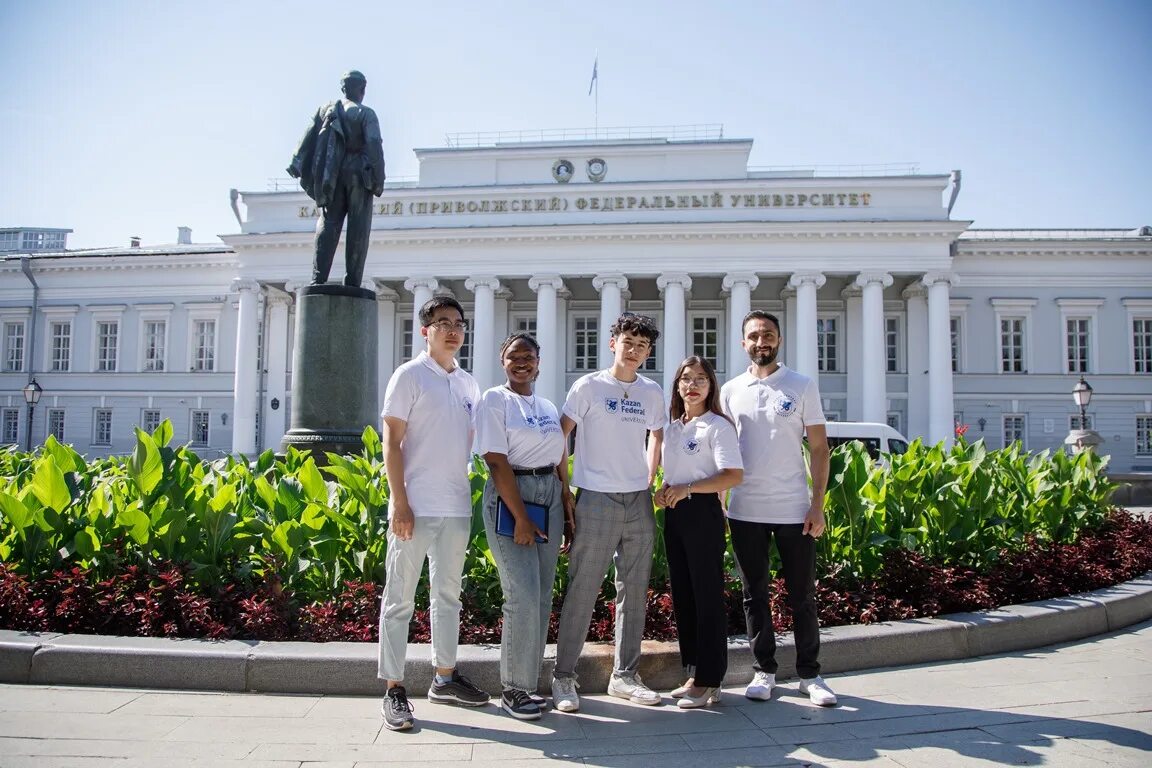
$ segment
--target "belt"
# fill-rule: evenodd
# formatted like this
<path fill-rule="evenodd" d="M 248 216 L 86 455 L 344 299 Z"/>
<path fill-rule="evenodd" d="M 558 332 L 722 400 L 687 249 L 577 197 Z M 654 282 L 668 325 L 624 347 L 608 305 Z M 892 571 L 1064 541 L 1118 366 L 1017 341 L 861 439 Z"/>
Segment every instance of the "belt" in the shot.
<path fill-rule="evenodd" d="M 553 474 L 555 471 L 555 466 L 553 465 L 534 468 L 513 468 L 512 470 L 514 475 L 519 476 L 543 476 Z"/>

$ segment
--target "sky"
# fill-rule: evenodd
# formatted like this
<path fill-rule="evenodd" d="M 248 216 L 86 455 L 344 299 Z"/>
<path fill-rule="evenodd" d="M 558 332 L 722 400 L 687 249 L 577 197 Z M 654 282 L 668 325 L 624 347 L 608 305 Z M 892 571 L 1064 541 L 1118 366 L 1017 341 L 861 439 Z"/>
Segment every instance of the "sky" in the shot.
<path fill-rule="evenodd" d="M 196 243 L 239 231 L 229 205 L 229 190 L 264 191 L 284 170 L 316 107 L 339 96 L 339 75 L 354 67 L 368 76 L 367 104 L 380 116 L 390 179 L 417 176 L 414 148 L 443 146 L 450 132 L 722 123 L 725 138 L 753 138 L 752 166 L 916 163 L 921 173 L 963 172 L 962 189 L 952 216 L 983 228 L 1132 228 L 1152 224 L 1152 3 L 1145 0 L 957 0 L 824 2 L 632 0 L 439 2 L 249 0 L 174 2 L 127 0 L 3 0 L 0 25 L 7 33 L 0 54 L 0 226 L 71 227 L 70 248 L 124 245 L 136 234 L 148 245 L 175 242 L 177 226 L 190 226 Z M 587 95 L 594 61 L 598 61 L 598 99 Z"/>

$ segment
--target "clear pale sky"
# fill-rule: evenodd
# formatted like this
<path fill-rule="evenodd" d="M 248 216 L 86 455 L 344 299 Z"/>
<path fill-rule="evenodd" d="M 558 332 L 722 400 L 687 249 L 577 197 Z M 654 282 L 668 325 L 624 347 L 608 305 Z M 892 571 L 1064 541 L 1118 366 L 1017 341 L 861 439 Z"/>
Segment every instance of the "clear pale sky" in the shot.
<path fill-rule="evenodd" d="M 238 230 L 227 200 L 230 188 L 261 191 L 283 172 L 314 108 L 339 95 L 339 74 L 354 67 L 368 75 L 367 102 L 381 117 L 390 177 L 417 175 L 412 147 L 443 146 L 446 132 L 592 127 L 595 99 L 587 95 L 594 57 L 599 56 L 599 126 L 723 123 L 726 138 L 754 138 L 752 165 L 918 163 L 921 174 L 963 170 L 963 188 L 952 217 L 975 220 L 975 227 L 1135 227 L 1152 223 L 1152 2 L 1033 0 L 878 2 L 537 1 L 341 2 L 247 1 L 5 0 L 0 6 L 5 42 L 0 49 L 0 226 L 72 227 L 69 247 L 125 245 L 133 234 L 150 244 L 174 242 L 178 225 L 191 226 L 196 243 Z"/>

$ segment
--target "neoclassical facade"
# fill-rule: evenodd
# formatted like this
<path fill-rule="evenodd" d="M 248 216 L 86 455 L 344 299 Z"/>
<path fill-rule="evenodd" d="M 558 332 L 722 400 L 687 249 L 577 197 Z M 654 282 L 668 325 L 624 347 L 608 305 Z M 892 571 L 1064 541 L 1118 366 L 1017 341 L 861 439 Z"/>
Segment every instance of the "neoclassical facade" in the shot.
<path fill-rule="evenodd" d="M 1019 438 L 1031 449 L 1057 448 L 1078 418 L 1070 390 L 1082 374 L 1096 391 L 1088 414 L 1118 472 L 1152 468 L 1152 230 L 978 230 L 949 216 L 960 176 L 887 168 L 853 174 L 749 168 L 751 141 L 714 137 L 684 141 L 663 139 L 484 142 L 418 150 L 419 180 L 390 184 L 378 201 L 364 286 L 377 292 L 381 390 L 395 366 L 413 354 L 415 309 L 435 293 L 450 293 L 464 304 L 472 327 L 460 358 L 485 387 L 502 380 L 495 352 L 507 332 L 529 329 L 542 341 L 544 359 L 537 391 L 559 402 L 574 379 L 609 362 L 605 330 L 623 309 L 654 315 L 663 333 L 647 373 L 667 386 L 678 361 L 693 352 L 712 359 L 724 379 L 747 365 L 739 341 L 739 321 L 751 307 L 772 311 L 783 321 L 785 363 L 818 379 L 827 414 L 839 420 L 888 421 L 910 437 L 950 440 L 958 422 L 995 447 Z M 30 259 L 42 293 L 33 319 L 27 277 L 9 260 L 0 271 L 0 312 L 34 326 L 42 367 L 54 332 L 51 316 L 72 313 L 76 332 L 99 355 L 98 316 L 110 311 L 86 281 L 118 281 L 128 374 L 101 380 L 88 359 L 74 378 L 37 373 L 47 392 L 87 386 L 76 398 L 77 445 L 92 452 L 130 447 L 132 414 L 171 385 L 185 403 L 171 413 L 179 435 L 212 449 L 248 453 L 279 445 L 289 408 L 295 290 L 309 279 L 316 209 L 302 191 L 243 192 L 239 230 L 192 271 L 188 253 L 148 261 L 127 249 L 104 255 L 72 253 Z M 146 316 L 168 312 L 169 353 L 188 356 L 190 380 L 177 382 L 173 371 L 144 371 L 139 351 L 149 336 Z M 108 442 L 85 445 L 85 432 L 101 429 L 97 394 L 123 411 Z M 214 307 L 214 371 L 197 370 L 209 306 Z M 19 407 L 26 370 L 5 376 L 9 410 Z M 50 427 L 39 409 L 32 430 L 36 440 Z M 197 383 L 212 397 L 188 404 Z M 182 284 L 188 298 L 173 300 L 173 284 Z"/>

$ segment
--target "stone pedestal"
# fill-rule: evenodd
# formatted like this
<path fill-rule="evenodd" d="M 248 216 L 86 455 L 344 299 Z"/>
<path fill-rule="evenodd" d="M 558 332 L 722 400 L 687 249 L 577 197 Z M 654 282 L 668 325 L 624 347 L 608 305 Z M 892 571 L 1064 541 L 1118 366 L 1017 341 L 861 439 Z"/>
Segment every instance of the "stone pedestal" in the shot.
<path fill-rule="evenodd" d="M 319 464 L 324 462 L 324 453 L 354 454 L 362 450 L 361 436 L 366 425 L 377 427 L 379 407 L 377 361 L 378 346 L 376 294 L 369 290 L 339 285 L 314 285 L 299 289 L 293 359 L 291 425 L 282 442 L 283 452 L 290 446 L 311 452 Z"/>

